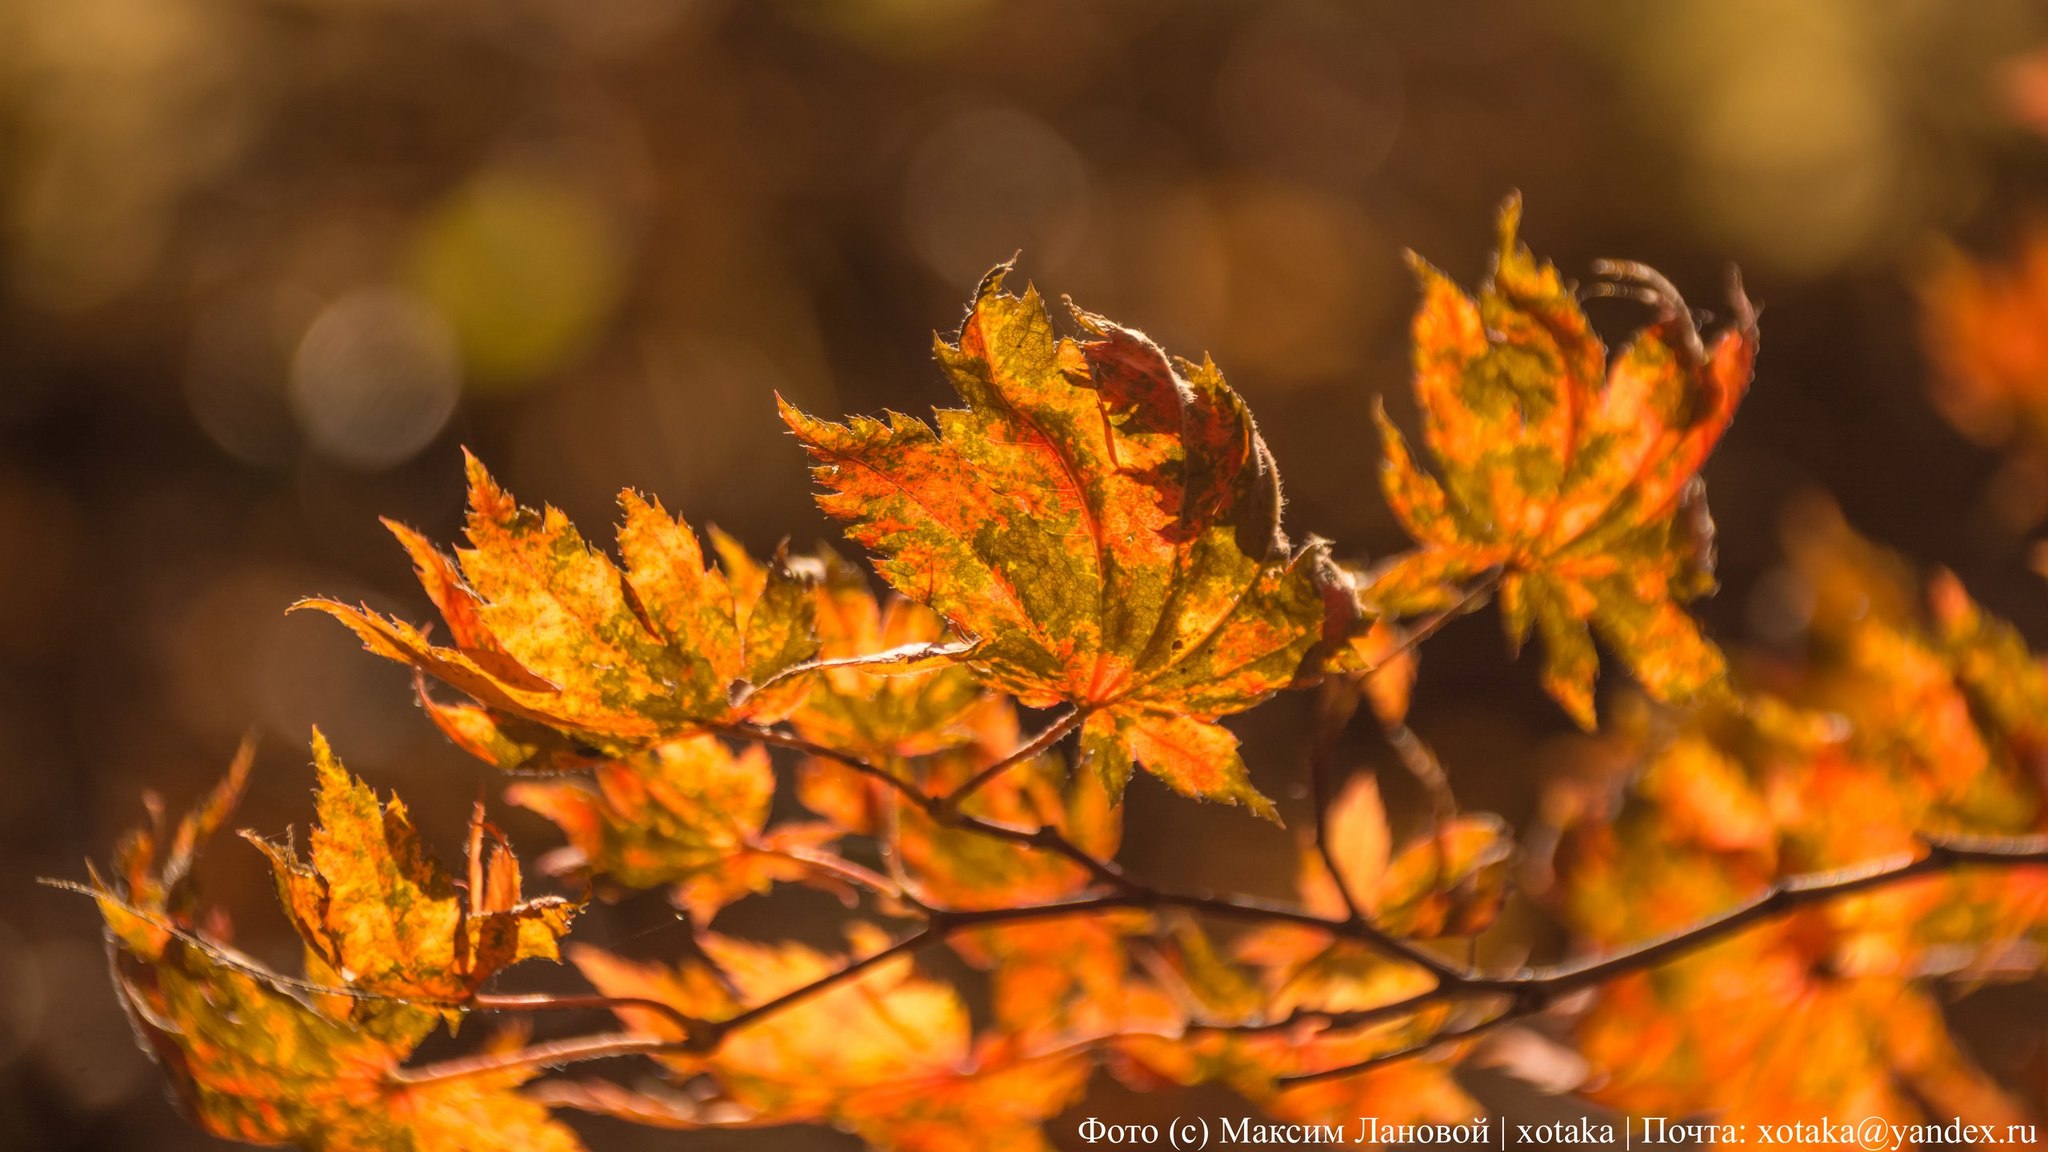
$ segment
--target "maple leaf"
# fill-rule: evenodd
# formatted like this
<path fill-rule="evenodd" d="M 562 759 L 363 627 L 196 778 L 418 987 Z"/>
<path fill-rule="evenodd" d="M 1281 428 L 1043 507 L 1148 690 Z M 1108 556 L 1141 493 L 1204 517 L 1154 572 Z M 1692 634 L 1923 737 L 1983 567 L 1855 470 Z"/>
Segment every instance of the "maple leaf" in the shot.
<path fill-rule="evenodd" d="M 566 933 L 578 907 L 557 897 L 523 901 L 518 862 L 500 842 L 486 847 L 487 826 L 479 819 L 472 829 L 469 892 L 458 894 L 453 880 L 425 852 L 403 804 L 395 798 L 381 803 L 373 790 L 348 773 L 317 729 L 312 737 L 319 820 L 310 837 L 309 859 L 301 861 L 295 848 L 243 833 L 269 857 L 282 904 L 322 974 L 332 973 L 356 989 L 381 997 L 353 1002 L 366 1027 L 419 1038 L 437 1017 L 392 1000 L 459 1005 L 500 969 L 528 958 L 558 959 L 557 940 Z"/>
<path fill-rule="evenodd" d="M 1599 1102 L 1645 1114 L 1681 1115 L 1712 1107 L 1722 1121 L 1741 1125 L 1809 1121 L 1819 1115 L 1870 1115 L 1901 1123 L 1953 1118 L 2003 1127 L 2026 1119 L 2025 1113 L 1956 1047 L 1941 1019 L 1939 1004 L 1923 989 L 1902 979 L 1843 979 L 1816 969 L 1813 956 L 1800 944 L 1797 920 L 1763 926 L 1649 973 L 1630 974 L 1604 987 L 1579 1028 L 1581 1050 L 1600 1072 L 1589 1095 Z"/>
<path fill-rule="evenodd" d="M 1064 857 L 950 825 L 913 806 L 905 805 L 895 816 L 898 846 L 906 866 L 925 898 L 952 907 L 983 908 L 1052 900 L 1078 892 L 1096 880 L 1091 873 Z M 961 807 L 965 815 L 1013 826 L 1057 828 L 1071 843 L 1098 858 L 1114 857 L 1121 839 L 1120 815 L 1108 794 L 1086 778 L 1070 780 L 1064 757 L 1050 751 L 1015 765 L 970 795 Z M 927 758 L 921 765 L 921 786 L 938 796 L 949 793 L 1018 746 L 1019 724 L 1014 707 L 997 699 L 979 712 L 972 744 Z"/>
<path fill-rule="evenodd" d="M 1467 598 L 1461 590 L 1497 575 L 1506 631 L 1518 646 L 1534 628 L 1545 640 L 1544 686 L 1582 726 L 1594 726 L 1595 630 L 1655 697 L 1691 698 L 1721 680 L 1724 659 L 1679 605 L 1712 589 L 1711 530 L 1697 471 L 1730 423 L 1749 381 L 1757 340 L 1753 309 L 1735 288 L 1735 324 L 1707 348 L 1674 290 L 1655 273 L 1632 264 L 1613 268 L 1658 302 L 1665 315 L 1631 341 L 1611 363 L 1566 281 L 1516 240 L 1520 201 L 1511 197 L 1501 212 L 1497 265 L 1475 301 L 1418 258 L 1413 260 L 1424 294 L 1413 325 L 1416 391 L 1439 480 L 1417 466 L 1404 438 L 1382 409 L 1378 415 L 1386 453 L 1384 488 L 1393 512 L 1420 547 L 1382 564 L 1363 593 L 1369 603 L 1396 616 L 1453 609 Z"/>
<path fill-rule="evenodd" d="M 859 756 L 882 762 L 927 755 L 962 745 L 975 737 L 971 717 L 987 698 L 969 668 L 949 663 L 913 671 L 876 670 L 860 663 L 874 654 L 942 646 L 947 636 L 944 618 L 918 602 L 891 595 L 885 604 L 876 598 L 859 569 L 827 550 L 819 557 L 825 575 L 817 584 L 816 626 L 820 672 L 790 722 L 806 739 Z"/>
<path fill-rule="evenodd" d="M 1120 791 L 1135 761 L 1184 794 L 1245 804 L 1271 817 L 1271 803 L 1252 789 L 1232 735 L 1214 722 L 1293 684 L 1317 644 L 1342 640 L 1353 624 L 1354 597 L 1318 541 L 1292 553 L 1279 526 L 1279 483 L 1273 462 L 1242 401 L 1210 363 L 1175 365 L 1143 334 L 1078 312 L 1085 340 L 1058 339 L 1035 289 L 1019 297 L 1000 290 L 1008 265 L 985 278 L 955 344 L 937 340 L 935 353 L 966 408 L 938 410 L 934 426 L 898 413 L 831 424 L 782 403 L 783 417 L 812 455 L 822 509 L 849 523 L 852 537 L 881 555 L 879 571 L 896 590 L 935 609 L 970 642 L 958 655 L 990 685 L 1036 707 L 1064 701 L 1084 712 L 1083 751 L 1113 791 Z"/>
<path fill-rule="evenodd" d="M 1162 1082 L 1183 1085 L 1223 1082 L 1276 1118 L 1307 1124 L 1350 1124 L 1367 1115 L 1387 1124 L 1468 1121 L 1482 1112 L 1450 1074 L 1463 1045 L 1445 1045 L 1449 1058 L 1420 1057 L 1326 1081 L 1296 1084 L 1282 1083 L 1282 1077 L 1348 1066 L 1424 1042 L 1445 1025 L 1444 1009 L 1438 1005 L 1366 1026 L 1341 1030 L 1306 1027 L 1236 1031 L 1192 1025 L 1261 1022 L 1279 1018 L 1296 1004 L 1333 1011 L 1376 1006 L 1404 998 L 1430 983 L 1427 975 L 1362 951 L 1349 954 L 1357 963 L 1346 981 L 1334 967 L 1321 988 L 1332 996 L 1305 995 L 1297 975 L 1285 968 L 1258 973 L 1226 958 L 1202 932 L 1186 925 L 1175 932 L 1166 968 L 1176 977 L 1190 1026 L 1180 1035 L 1128 1035 L 1115 1038 L 1111 1068 L 1127 1083 L 1144 1091 Z M 1261 944 L 1254 938 L 1236 959 L 1259 964 Z"/>
<path fill-rule="evenodd" d="M 952 989 L 914 975 L 907 957 L 893 959 L 730 1033 L 710 1055 L 663 1057 L 681 1075 L 707 1073 L 759 1123 L 829 1123 L 857 1133 L 880 1149 L 914 1152 L 961 1146 L 1035 1150 L 1047 1147 L 1038 1126 L 1077 1097 L 1091 1065 L 1083 1055 L 1070 1053 L 1033 1057 L 999 1045 L 973 1045 L 966 1009 Z M 571 959 L 607 996 L 655 999 L 697 1019 L 731 1019 L 745 1003 L 760 1003 L 820 980 L 843 965 L 839 959 L 798 944 L 766 945 L 703 933 L 699 941 L 711 964 L 676 967 L 632 963 L 587 947 L 573 950 Z M 621 1007 L 617 1014 L 634 1029 L 682 1039 L 676 1021 L 645 1008 Z M 856 950 L 871 955 L 881 944 L 870 932 L 856 934 Z"/>
<path fill-rule="evenodd" d="M 371 652 L 419 668 L 493 710 L 616 747 L 628 747 L 716 722 L 772 718 L 792 704 L 801 684 L 779 693 L 735 694 L 735 687 L 764 683 L 813 654 L 812 599 L 807 583 L 781 562 L 732 577 L 732 565 L 707 567 L 697 535 L 654 503 L 627 489 L 619 497 L 625 518 L 618 535 L 623 567 L 589 545 L 559 510 L 523 508 L 469 456 L 468 547 L 451 560 L 403 525 L 389 524 L 415 562 L 423 585 L 448 626 L 454 646 L 436 646 L 413 625 L 321 597 L 295 605 L 332 614 L 357 633 Z"/>
<path fill-rule="evenodd" d="M 2048 221 L 2035 220 L 2017 237 L 2005 262 L 1979 261 L 1952 247 L 1938 247 L 1916 284 L 1920 300 L 1922 343 L 1935 371 L 1929 383 L 1933 403 L 1958 430 L 1980 444 L 1993 447 L 2009 446 L 2038 459 L 2048 448 L 2048 350 L 2037 337 L 2048 308 Z"/>
<path fill-rule="evenodd" d="M 988 747 L 987 731 L 999 716 L 1008 717 L 1007 735 L 1011 743 L 992 752 L 998 758 L 1015 747 L 1016 724 L 1007 703 L 984 691 L 969 667 L 944 661 L 909 668 L 891 656 L 945 646 L 946 622 L 930 608 L 892 593 L 885 602 L 877 599 L 860 571 L 828 549 L 820 557 L 825 576 L 817 584 L 819 656 L 808 693 L 789 720 L 801 736 L 816 744 L 856 755 L 903 780 L 916 777 L 915 759 L 967 746 Z M 829 760 L 809 756 L 799 765 L 798 794 L 804 804 L 850 834 L 876 835 L 884 828 L 899 799 L 890 785 Z M 878 653 L 887 659 L 879 668 L 874 661 Z"/>
<path fill-rule="evenodd" d="M 582 1144 L 540 1106 L 513 1091 L 532 1071 L 510 1070 L 446 1081 L 409 1084 L 399 1068 L 420 1037 L 361 1025 L 344 1006 L 336 1014 L 287 991 L 290 983 L 193 928 L 190 867 L 202 842 L 225 821 L 242 789 L 252 758 L 247 744 L 224 781 L 181 822 L 158 868 L 159 835 L 149 829 L 129 837 L 118 861 L 119 889 L 95 879 L 94 890 L 115 946 L 111 951 L 114 980 L 140 1040 L 167 1071 L 185 1112 L 212 1135 L 261 1144 L 291 1143 L 332 1152 L 451 1152 L 480 1146 L 531 1148 L 539 1152 L 578 1152 Z"/>
<path fill-rule="evenodd" d="M 1327 833 L 1345 889 L 1374 923 L 1392 935 L 1415 938 L 1474 934 L 1483 930 L 1497 915 L 1505 896 L 1514 847 L 1512 832 L 1498 816 L 1482 813 L 1460 815 L 1395 851 L 1376 781 L 1369 774 L 1355 777 L 1331 804 Z M 1318 914 L 1340 920 L 1351 912 L 1318 850 L 1303 850 L 1299 883 L 1306 905 Z"/>
<path fill-rule="evenodd" d="M 766 892 L 776 881 L 827 879 L 805 855 L 838 835 L 831 827 L 811 821 L 766 828 L 775 782 L 765 751 L 756 745 L 737 756 L 717 737 L 698 735 L 664 743 L 629 759 L 599 763 L 590 777 L 518 783 L 507 789 L 507 800 L 538 811 L 560 826 L 568 837 L 574 854 L 554 870 L 588 870 L 634 890 L 673 885 L 676 901 L 700 924 L 708 923 L 725 904 L 751 893 Z"/>
<path fill-rule="evenodd" d="M 480 1147 L 522 1148 L 543 1152 L 575 1152 L 583 1147 L 571 1131 L 549 1117 L 546 1109 L 511 1090 L 532 1074 L 528 1069 L 418 1085 L 405 1083 L 396 1070 L 411 1048 L 350 1027 L 186 941 L 175 941 L 146 966 L 127 955 L 117 965 L 117 985 L 139 1033 L 168 1073 L 189 1116 L 212 1135 L 259 1144 L 289 1143 L 330 1152 L 455 1152 Z"/>

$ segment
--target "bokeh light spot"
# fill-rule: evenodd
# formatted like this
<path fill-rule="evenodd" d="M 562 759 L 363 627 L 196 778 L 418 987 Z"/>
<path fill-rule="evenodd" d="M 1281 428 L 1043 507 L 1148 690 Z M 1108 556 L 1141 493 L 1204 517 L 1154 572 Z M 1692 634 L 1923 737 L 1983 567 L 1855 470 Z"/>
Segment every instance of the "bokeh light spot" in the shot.
<path fill-rule="evenodd" d="M 291 364 L 289 394 L 292 410 L 308 440 L 322 454 L 338 462 L 362 469 L 385 469 L 409 459 L 432 442 L 454 412 L 459 392 L 461 367 L 454 337 L 436 311 L 409 292 L 377 287 L 348 294 L 326 307 L 306 330 Z"/>
<path fill-rule="evenodd" d="M 585 350 L 615 310 L 626 261 L 617 229 L 600 200 L 569 183 L 512 170 L 477 176 L 425 219 L 414 241 L 412 284 L 447 317 L 457 337 L 472 386 L 503 389 L 528 385 L 560 369 Z"/>

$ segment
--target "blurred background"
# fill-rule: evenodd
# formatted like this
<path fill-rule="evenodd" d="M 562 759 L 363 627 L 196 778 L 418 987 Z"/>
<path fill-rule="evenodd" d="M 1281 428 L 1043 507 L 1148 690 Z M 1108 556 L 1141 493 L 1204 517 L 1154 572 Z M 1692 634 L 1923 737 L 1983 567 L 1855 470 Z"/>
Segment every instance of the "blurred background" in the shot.
<path fill-rule="evenodd" d="M 179 808 L 221 771 L 244 730 L 262 737 L 257 780 L 238 822 L 273 833 L 310 820 L 304 741 L 317 720 L 355 771 L 403 793 L 446 846 L 489 781 L 415 710 L 404 671 L 367 655 L 332 621 L 282 610 L 316 592 L 425 618 L 428 610 L 379 514 L 450 540 L 459 528 L 461 444 L 474 448 L 525 501 L 557 503 L 600 539 L 626 484 L 762 549 L 832 539 L 771 396 L 826 414 L 947 401 L 928 354 L 933 330 L 952 330 L 979 275 L 1014 251 L 1040 288 L 1145 330 L 1180 355 L 1212 354 L 1258 415 L 1287 481 L 1289 530 L 1330 536 L 1354 559 L 1402 546 L 1376 488 L 1375 396 L 1407 420 L 1408 247 L 1470 283 L 1484 270 L 1496 204 L 1519 187 L 1531 245 L 1577 276 L 1598 256 L 1646 260 L 1713 311 L 1732 261 L 1765 311 L 1758 383 L 1709 472 L 1725 590 L 1700 610 L 1717 637 L 1766 647 L 1798 642 L 1801 592 L 1782 566 L 1781 515 L 1809 488 L 1833 493 L 1852 525 L 1924 561 L 1953 567 L 1988 606 L 2048 642 L 2048 599 L 2027 561 L 2048 490 L 2039 461 L 2048 392 L 2048 239 L 2028 282 L 2017 256 L 2048 194 L 2048 8 L 2019 0 L 1671 0 L 1665 3 L 1171 3 L 1161 0 L 14 0 L 0 7 L 0 1147 L 46 1149 L 216 1147 L 178 1120 L 107 987 L 91 905 L 31 881 L 77 876 L 141 816 L 145 788 Z M 1492 614 L 1456 623 L 1428 650 L 1414 716 L 1470 804 L 1526 821 L 1565 718 L 1537 692 L 1531 660 L 1508 661 Z M 1136 786 L 1128 860 L 1137 871 L 1277 891 L 1292 873 L 1291 840 Z M 293 962 L 254 852 L 223 842 L 205 873 L 256 955 Z M 1959 400 L 1957 354 L 1942 306 L 2014 282 L 2006 344 L 1979 349 L 1998 379 Z M 1261 785 L 1299 815 L 1289 740 L 1305 712 L 1286 700 L 1244 719 Z M 589 927 L 659 953 L 661 911 L 622 909 Z M 671 1147 L 676 1135 L 592 1126 L 607 1148 Z M 548 824 L 506 816 L 529 859 L 557 842 Z M 1601 301 L 1595 320 L 1615 336 L 1644 320 L 1634 304 Z M 1361 733 L 1359 764 L 1393 762 Z M 814 1132 L 788 1146 L 845 1147 Z"/>

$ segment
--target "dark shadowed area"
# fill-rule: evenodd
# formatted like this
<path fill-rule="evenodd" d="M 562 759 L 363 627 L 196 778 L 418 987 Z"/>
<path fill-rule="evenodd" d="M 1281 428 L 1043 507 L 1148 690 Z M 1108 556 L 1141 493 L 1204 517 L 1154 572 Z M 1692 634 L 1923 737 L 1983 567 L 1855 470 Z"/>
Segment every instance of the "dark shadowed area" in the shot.
<path fill-rule="evenodd" d="M 1723 591 L 1698 611 L 1730 648 L 1796 645 L 1808 607 L 1783 564 L 1785 511 L 1825 490 L 1860 531 L 1921 561 L 1953 568 L 1987 606 L 2048 643 L 2048 591 L 2028 563 L 2048 480 L 1942 418 L 1914 292 L 1940 242 L 1998 255 L 2048 206 L 2048 146 L 2009 64 L 2048 35 L 2048 12 L 2024 0 L 1452 4 L 941 0 L 14 0 L 0 24 L 0 1147 L 41 1150 L 218 1148 L 179 1119 L 110 992 L 93 906 L 32 880 L 81 877 L 142 814 L 145 788 L 179 809 L 220 773 L 245 730 L 261 737 L 255 783 L 235 823 L 275 834 L 311 819 L 306 743 L 315 722 L 368 781 L 403 793 L 448 856 L 480 794 L 531 859 L 560 844 L 552 825 L 497 803 L 491 771 L 451 748 L 414 705 L 406 671 L 370 656 L 333 620 L 284 608 L 316 592 L 425 620 L 430 612 L 380 515 L 449 541 L 459 533 L 462 445 L 529 503 L 553 502 L 602 539 L 624 485 L 765 550 L 834 539 L 773 396 L 818 413 L 923 411 L 949 399 L 929 354 L 987 268 L 1019 251 L 1020 276 L 1196 359 L 1209 352 L 1257 415 L 1286 481 L 1288 532 L 1334 538 L 1340 557 L 1380 556 L 1405 544 L 1379 493 L 1375 398 L 1408 425 L 1409 248 L 1470 285 L 1483 271 L 1502 197 L 1523 192 L 1528 242 L 1577 277 L 1602 256 L 1646 261 L 1708 313 L 1724 312 L 1731 263 L 1764 310 L 1757 383 L 1707 474 L 1719 527 Z M 1469 805 L 1527 821 L 1573 730 L 1486 614 L 1453 623 L 1427 651 L 1413 714 Z M 1135 783 L 1125 860 L 1138 873 L 1279 893 L 1295 868 L 1291 835 Z M 295 948 L 254 849 L 225 838 L 203 866 L 211 894 L 235 910 L 241 947 L 289 968 Z M 1236 722 L 1259 785 L 1296 821 L 1303 700 L 1286 697 Z M 850 1142 L 815 1130 L 682 1136 L 577 1119 L 597 1148 L 842 1148 Z M 1957 1012 L 1985 1068 L 2014 1086 L 2044 1040 L 2014 1032 L 2039 995 Z M 674 952 L 683 930 L 656 896 L 591 915 L 578 936 L 638 956 Z M 1420 827 L 1427 805 L 1363 726 L 1345 751 L 1358 766 L 1385 766 L 1397 829 Z M 1099 1084 L 1078 1114 L 1167 1119 L 1191 1105 Z M 831 904 L 805 896 L 733 909 L 723 928 L 767 932 Z M 1473 1087 L 1522 1120 L 1578 1114 L 1502 1079 Z M 1616 337 L 1646 320 L 1639 304 L 1594 303 L 1594 321 Z M 545 988 L 556 975 L 519 969 L 505 987 Z"/>

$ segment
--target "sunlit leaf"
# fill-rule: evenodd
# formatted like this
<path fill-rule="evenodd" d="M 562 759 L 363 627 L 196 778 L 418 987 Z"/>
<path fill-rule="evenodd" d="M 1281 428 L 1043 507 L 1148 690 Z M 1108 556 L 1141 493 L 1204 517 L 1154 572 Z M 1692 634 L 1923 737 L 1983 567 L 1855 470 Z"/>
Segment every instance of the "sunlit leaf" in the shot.
<path fill-rule="evenodd" d="M 619 497 L 626 518 L 618 533 L 622 565 L 591 547 L 559 510 L 523 508 L 471 457 L 468 546 L 451 562 L 409 530 L 394 526 L 449 627 L 454 646 L 439 647 L 414 626 L 332 600 L 312 599 L 300 605 L 334 615 L 358 634 L 370 651 L 410 665 L 462 691 L 492 710 L 604 742 L 627 745 L 682 733 L 708 722 L 771 718 L 794 702 L 792 692 L 747 695 L 735 705 L 735 689 L 763 683 L 814 653 L 813 600 L 806 582 L 779 561 L 740 588 L 718 566 L 707 566 L 694 531 L 631 490 Z"/>
<path fill-rule="evenodd" d="M 1596 631 L 1659 699 L 1692 698 L 1723 676 L 1723 658 L 1678 605 L 1712 589 L 1712 528 L 1696 474 L 1730 422 L 1750 379 L 1757 338 L 1752 309 L 1736 290 L 1733 328 L 1703 346 L 1683 303 L 1656 274 L 1629 264 L 1618 269 L 1664 313 L 1612 359 L 1582 312 L 1572 286 L 1517 241 L 1520 201 L 1511 199 L 1502 211 L 1497 265 L 1475 301 L 1422 261 L 1414 261 L 1424 291 L 1413 329 L 1416 392 L 1435 478 L 1420 468 L 1393 422 L 1381 413 L 1387 500 L 1419 547 L 1377 568 L 1365 594 L 1368 602 L 1396 616 L 1447 610 L 1462 602 L 1464 588 L 1496 577 L 1507 633 L 1518 646 L 1533 629 L 1545 640 L 1544 686 L 1583 726 L 1592 727 Z"/>
<path fill-rule="evenodd" d="M 668 742 L 632 758 L 601 763 L 590 776 L 518 783 L 507 790 L 508 800 L 542 813 L 562 827 L 575 852 L 574 869 L 597 874 L 633 890 L 672 886 L 678 903 L 705 924 L 725 905 L 745 895 L 767 891 L 774 882 L 818 877 L 805 853 L 834 839 L 836 831 L 811 821 L 766 828 L 775 782 L 765 751 L 754 746 L 737 755 L 715 736 L 696 736 Z"/>
<path fill-rule="evenodd" d="M 1000 290 L 1006 267 L 987 278 L 955 343 L 938 342 L 937 356 L 966 408 L 939 410 L 933 426 L 900 414 L 829 424 L 784 405 L 785 418 L 812 455 L 824 510 L 849 523 L 851 536 L 880 554 L 879 571 L 896 590 L 937 610 L 974 645 L 962 656 L 990 685 L 1036 707 L 1064 701 L 1088 712 L 1082 744 L 1099 774 L 1119 789 L 1134 760 L 1185 793 L 1272 809 L 1251 787 L 1232 736 L 1213 723 L 1293 683 L 1312 647 L 1349 636 L 1352 600 L 1318 543 L 1292 552 L 1280 531 L 1278 475 L 1245 407 L 1211 364 L 1174 366 L 1145 336 L 1097 317 L 1077 313 L 1084 340 L 1060 339 L 1034 290 L 1019 298 Z"/>
<path fill-rule="evenodd" d="M 316 730 L 313 745 L 317 777 L 319 822 L 311 832 L 309 858 L 301 860 L 294 846 L 247 837 L 268 855 L 286 913 L 321 966 L 354 988 L 386 998 L 355 1001 L 358 1017 L 370 1026 L 417 1039 L 434 1019 L 395 1001 L 460 1004 L 502 968 L 529 958 L 558 959 L 557 944 L 578 908 L 559 898 L 522 900 L 518 863 L 502 844 L 487 843 L 481 824 L 472 838 L 468 893 L 458 892 L 454 881 L 425 852 L 403 804 L 395 798 L 386 802 L 348 773 Z"/>

